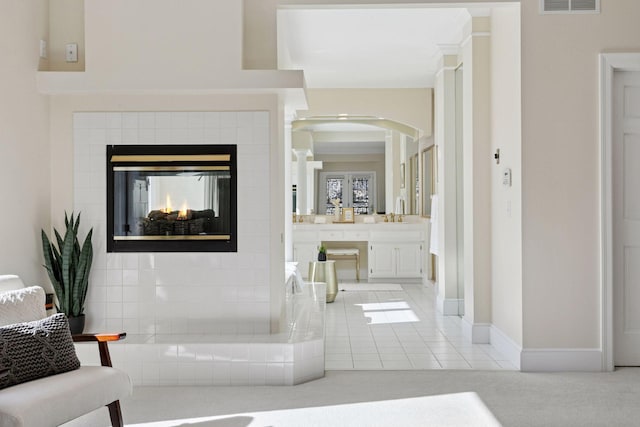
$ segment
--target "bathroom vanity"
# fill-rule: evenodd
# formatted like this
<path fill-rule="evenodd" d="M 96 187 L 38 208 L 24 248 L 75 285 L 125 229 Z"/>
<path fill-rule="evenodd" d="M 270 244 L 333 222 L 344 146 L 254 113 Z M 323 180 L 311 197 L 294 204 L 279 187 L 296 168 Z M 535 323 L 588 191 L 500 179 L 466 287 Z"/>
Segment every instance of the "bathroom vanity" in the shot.
<path fill-rule="evenodd" d="M 396 222 L 392 223 L 379 222 L 371 224 L 359 223 L 346 224 L 342 223 L 316 224 L 306 223 L 297 223 L 293 225 L 293 236 L 294 260 L 304 267 L 311 261 L 316 260 L 319 246 L 323 244 L 327 247 L 342 247 L 346 245 L 363 248 L 366 258 L 361 250 L 362 265 L 366 267 L 366 275 L 361 275 L 370 279 L 421 279 L 426 271 L 425 256 L 427 249 L 425 240 L 427 228 L 427 224 L 423 222 Z M 304 275 L 306 269 L 300 268 Z"/>

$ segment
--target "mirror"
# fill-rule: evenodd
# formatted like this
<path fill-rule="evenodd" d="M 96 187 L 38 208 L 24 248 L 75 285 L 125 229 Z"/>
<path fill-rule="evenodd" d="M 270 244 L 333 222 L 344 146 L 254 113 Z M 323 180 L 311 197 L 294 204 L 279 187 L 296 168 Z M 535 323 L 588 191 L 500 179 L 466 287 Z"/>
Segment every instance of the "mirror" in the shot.
<path fill-rule="evenodd" d="M 435 194 L 436 188 L 435 154 L 435 146 L 433 145 L 421 152 L 421 175 L 422 191 L 420 192 L 422 200 L 421 207 L 421 215 L 424 217 L 431 218 L 431 196 Z"/>
<path fill-rule="evenodd" d="M 301 214 L 312 213 L 331 215 L 334 208 L 331 200 L 340 199 L 340 207 L 353 207 L 356 215 L 394 212 L 408 214 L 419 214 L 418 189 L 414 184 L 419 182 L 418 130 L 386 119 L 363 117 L 354 118 L 341 116 L 336 118 L 319 117 L 296 120 L 292 124 L 293 160 L 292 179 L 295 186 L 306 170 L 305 191 L 311 193 L 305 203 L 300 203 L 301 186 L 297 184 L 295 198 L 298 203 L 293 209 Z M 306 164 L 306 168 L 298 165 L 300 157 Z M 305 154 L 298 155 L 303 149 Z"/>

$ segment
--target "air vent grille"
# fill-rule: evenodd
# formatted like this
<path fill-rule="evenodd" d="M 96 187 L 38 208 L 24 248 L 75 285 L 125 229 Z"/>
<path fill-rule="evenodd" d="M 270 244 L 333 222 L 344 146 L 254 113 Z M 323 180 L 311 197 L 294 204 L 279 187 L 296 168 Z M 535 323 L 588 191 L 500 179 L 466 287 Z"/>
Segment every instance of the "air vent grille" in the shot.
<path fill-rule="evenodd" d="M 543 12 L 561 12 L 570 10 L 569 0 L 543 0 Z"/>
<path fill-rule="evenodd" d="M 599 13 L 600 9 L 600 0 L 540 0 L 540 9 L 542 14 L 553 13 Z"/>

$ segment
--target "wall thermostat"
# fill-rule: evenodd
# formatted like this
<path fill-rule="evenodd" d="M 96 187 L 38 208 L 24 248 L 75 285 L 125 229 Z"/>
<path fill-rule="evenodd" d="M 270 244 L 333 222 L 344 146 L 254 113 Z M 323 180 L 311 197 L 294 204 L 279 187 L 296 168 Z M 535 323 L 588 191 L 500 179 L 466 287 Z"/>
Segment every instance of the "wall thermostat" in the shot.
<path fill-rule="evenodd" d="M 511 186 L 512 182 L 512 176 L 511 169 L 509 168 L 507 168 L 503 170 L 502 177 L 502 182 L 504 186 Z"/>

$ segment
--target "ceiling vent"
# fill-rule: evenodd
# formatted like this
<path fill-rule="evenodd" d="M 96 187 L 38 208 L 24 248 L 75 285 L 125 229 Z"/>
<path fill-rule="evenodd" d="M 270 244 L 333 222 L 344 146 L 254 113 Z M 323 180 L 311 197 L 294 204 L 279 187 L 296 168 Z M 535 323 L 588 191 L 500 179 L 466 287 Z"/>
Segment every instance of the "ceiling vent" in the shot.
<path fill-rule="evenodd" d="M 540 9 L 542 14 L 557 13 L 600 13 L 600 0 L 540 0 Z"/>

